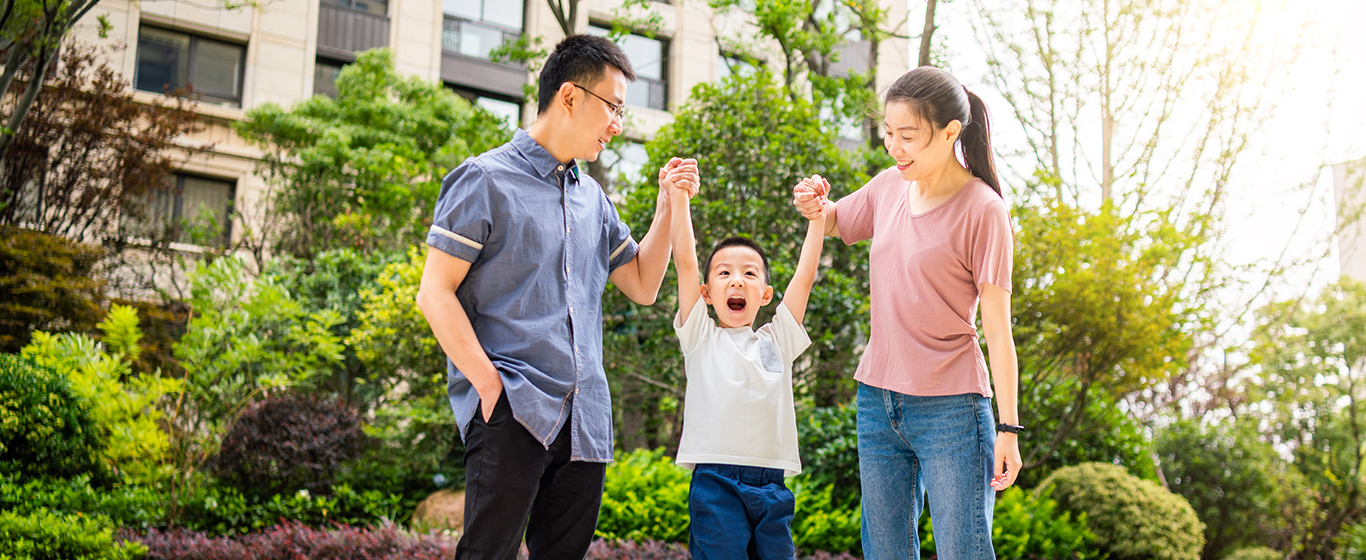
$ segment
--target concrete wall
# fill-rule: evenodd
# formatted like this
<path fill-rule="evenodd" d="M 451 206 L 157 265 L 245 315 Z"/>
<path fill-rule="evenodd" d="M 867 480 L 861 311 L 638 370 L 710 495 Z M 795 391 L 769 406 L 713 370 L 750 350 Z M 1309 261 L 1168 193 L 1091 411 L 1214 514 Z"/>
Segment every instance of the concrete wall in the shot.
<path fill-rule="evenodd" d="M 1335 187 L 1339 233 L 1338 238 L 1338 247 L 1342 274 L 1357 281 L 1366 282 L 1366 159 L 1352 162 L 1341 163 L 1333 166 L 1333 175 Z"/>

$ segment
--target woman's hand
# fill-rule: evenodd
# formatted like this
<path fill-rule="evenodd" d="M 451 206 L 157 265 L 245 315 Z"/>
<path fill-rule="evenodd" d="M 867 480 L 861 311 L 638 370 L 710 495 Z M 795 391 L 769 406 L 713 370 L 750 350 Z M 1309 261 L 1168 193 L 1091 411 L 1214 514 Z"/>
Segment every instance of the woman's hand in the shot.
<path fill-rule="evenodd" d="M 998 492 L 1010 487 L 1014 484 L 1022 467 L 1022 461 L 1018 443 L 1018 434 L 1007 432 L 999 432 L 996 437 L 994 453 L 994 461 L 993 466 L 995 474 L 990 483 L 991 487 Z"/>
<path fill-rule="evenodd" d="M 822 216 L 827 196 L 829 192 L 829 183 L 818 175 L 814 175 L 810 178 L 806 178 L 799 182 L 793 189 L 793 203 L 806 219 L 811 220 Z"/>

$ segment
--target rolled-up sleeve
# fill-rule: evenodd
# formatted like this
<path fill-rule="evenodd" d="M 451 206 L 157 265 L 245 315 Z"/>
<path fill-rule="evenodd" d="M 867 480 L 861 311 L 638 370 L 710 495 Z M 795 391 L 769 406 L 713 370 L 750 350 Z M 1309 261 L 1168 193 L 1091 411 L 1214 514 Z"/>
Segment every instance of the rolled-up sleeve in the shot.
<path fill-rule="evenodd" d="M 606 206 L 604 213 L 605 233 L 607 240 L 607 245 L 610 249 L 608 271 L 609 275 L 621 266 L 635 259 L 639 251 L 638 243 L 632 238 L 630 229 L 620 218 L 616 208 L 604 195 L 601 200 Z"/>
<path fill-rule="evenodd" d="M 428 245 L 467 262 L 475 262 L 492 232 L 492 186 L 486 173 L 474 161 L 468 161 L 452 171 L 443 181 L 442 189 L 436 204 L 432 226 L 427 237 Z"/>

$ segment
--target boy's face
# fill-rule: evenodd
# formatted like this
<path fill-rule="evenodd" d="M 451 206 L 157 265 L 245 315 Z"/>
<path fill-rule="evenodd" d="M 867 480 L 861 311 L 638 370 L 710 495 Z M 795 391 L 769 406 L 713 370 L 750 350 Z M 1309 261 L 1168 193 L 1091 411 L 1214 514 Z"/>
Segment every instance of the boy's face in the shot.
<path fill-rule="evenodd" d="M 751 248 L 743 246 L 730 246 L 717 251 L 711 260 L 711 267 L 707 275 L 707 282 L 701 286 L 701 295 L 705 302 L 714 308 L 721 326 L 725 328 L 732 328 L 752 325 L 759 309 L 771 301 L 774 292 L 765 279 L 762 257 Z"/>

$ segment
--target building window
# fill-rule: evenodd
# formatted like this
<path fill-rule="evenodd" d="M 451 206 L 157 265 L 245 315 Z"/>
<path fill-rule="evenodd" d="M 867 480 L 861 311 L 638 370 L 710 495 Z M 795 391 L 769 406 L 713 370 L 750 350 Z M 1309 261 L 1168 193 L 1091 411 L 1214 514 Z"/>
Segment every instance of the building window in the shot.
<path fill-rule="evenodd" d="M 329 4 L 369 13 L 374 15 L 383 16 L 387 16 L 387 0 L 322 0 L 322 4 Z"/>
<path fill-rule="evenodd" d="M 164 232 L 174 230 L 174 242 L 207 245 L 225 245 L 231 238 L 231 225 L 232 205 L 235 190 L 233 182 L 187 175 L 175 174 L 169 180 L 169 188 L 149 193 L 144 203 L 143 216 L 140 220 L 130 217 L 124 219 L 122 225 L 125 232 L 133 236 L 155 239 Z"/>
<path fill-rule="evenodd" d="M 313 87 L 313 93 L 327 96 L 335 99 L 339 93 L 336 85 L 336 81 L 341 71 L 345 64 L 334 60 L 320 58 L 315 62 L 315 67 Z"/>
<path fill-rule="evenodd" d="M 629 85 L 625 101 L 627 105 L 667 111 L 667 71 L 666 64 L 668 53 L 667 42 L 660 39 L 653 39 L 638 35 L 626 35 L 617 41 L 630 60 L 638 80 Z M 603 36 L 609 35 L 608 29 L 590 24 L 587 33 Z"/>
<path fill-rule="evenodd" d="M 523 6 L 521 1 L 493 0 L 443 0 L 443 10 L 445 14 L 442 33 L 442 46 L 443 50 L 477 58 L 488 59 L 492 50 L 506 43 L 517 39 L 523 26 Z"/>
<path fill-rule="evenodd" d="M 495 96 L 447 83 L 446 86 L 463 98 L 496 116 L 501 117 L 509 128 L 516 128 L 520 126 L 522 108 L 521 103 L 513 99 L 500 96 Z"/>
<path fill-rule="evenodd" d="M 187 87 L 211 101 L 237 104 L 241 101 L 245 48 L 238 45 L 153 27 L 142 26 L 139 31 L 135 81 L 137 89 L 161 93 Z"/>

